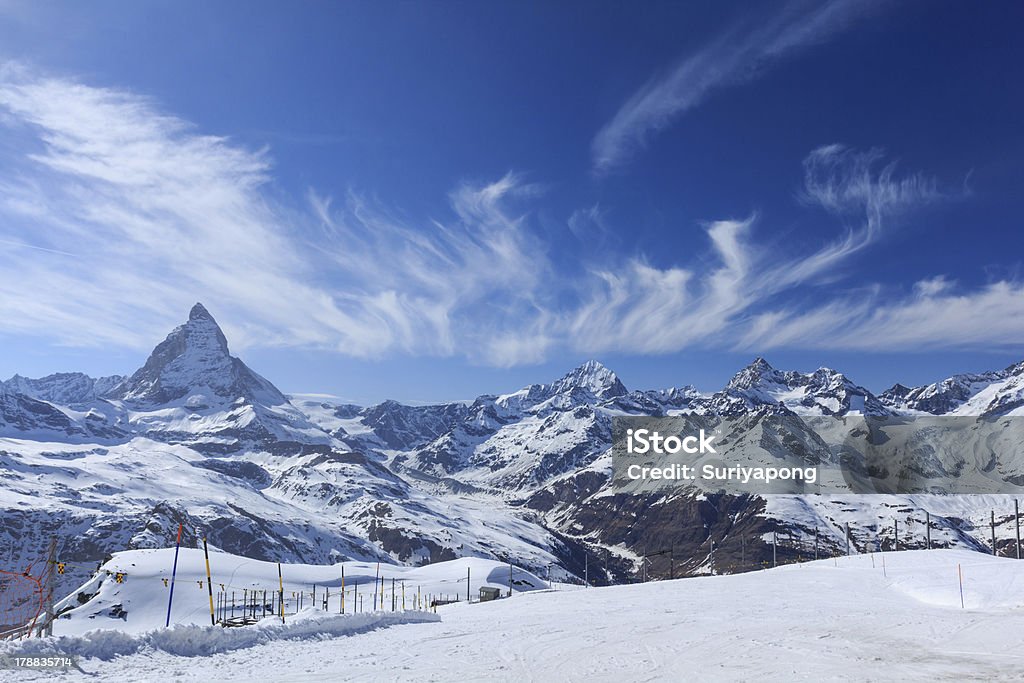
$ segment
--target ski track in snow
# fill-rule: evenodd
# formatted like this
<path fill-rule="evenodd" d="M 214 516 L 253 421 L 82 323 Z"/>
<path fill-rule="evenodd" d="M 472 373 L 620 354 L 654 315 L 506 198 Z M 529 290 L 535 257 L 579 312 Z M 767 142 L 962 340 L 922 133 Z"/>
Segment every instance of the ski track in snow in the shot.
<path fill-rule="evenodd" d="M 486 604 L 441 607 L 441 622 L 404 625 L 316 641 L 276 641 L 205 657 L 181 657 L 152 649 L 110 661 L 82 660 L 84 672 L 22 674 L 17 680 L 95 680 L 140 681 L 280 680 L 551 681 L 776 680 L 843 681 L 882 680 L 1019 680 L 1024 666 L 1024 637 L 1018 625 L 1024 604 L 1024 566 L 1013 560 L 993 558 L 966 551 L 940 550 L 885 553 L 885 575 L 878 556 L 860 555 L 744 574 L 570 591 L 537 591 Z M 966 609 L 960 609 L 956 564 L 963 564 Z"/>

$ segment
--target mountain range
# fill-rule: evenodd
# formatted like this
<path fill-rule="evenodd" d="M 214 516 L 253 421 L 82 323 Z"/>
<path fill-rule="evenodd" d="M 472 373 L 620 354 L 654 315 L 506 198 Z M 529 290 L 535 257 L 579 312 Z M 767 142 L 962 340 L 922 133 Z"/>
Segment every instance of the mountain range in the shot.
<path fill-rule="evenodd" d="M 752 418 L 766 414 L 847 416 L 974 415 L 993 417 L 1024 415 L 1024 363 L 984 374 L 957 375 L 925 387 L 895 386 L 877 395 L 828 367 L 808 373 L 777 370 L 760 357 L 741 370 L 719 391 L 704 394 L 691 386 L 653 390 L 630 390 L 603 364 L 591 360 L 550 383 L 530 385 L 510 394 L 481 396 L 473 401 L 412 407 L 391 401 L 363 408 L 313 395 L 287 396 L 229 352 L 227 339 L 210 313 L 200 304 L 157 346 L 144 365 L 131 375 L 94 378 L 75 372 L 34 379 L 16 376 L 0 384 L 0 547 L 13 567 L 40 553 L 50 537 L 57 536 L 69 572 L 62 579 L 68 588 L 112 551 L 172 545 L 179 523 L 186 527 L 186 544 L 206 535 L 213 546 L 258 559 L 317 562 L 357 559 L 419 564 L 470 555 L 505 560 L 554 576 L 583 576 L 599 582 L 634 580 L 644 553 L 661 552 L 642 569 L 654 575 L 749 569 L 771 556 L 770 540 L 785 536 L 784 556 L 810 552 L 811 537 L 823 553 L 845 548 L 847 523 L 856 549 L 868 550 L 894 542 L 883 529 L 894 520 L 912 530 L 930 514 L 932 545 L 985 549 L 989 509 L 1007 507 L 1003 496 L 749 496 L 707 495 L 682 489 L 672 496 L 624 494 L 610 486 L 610 450 L 612 416 L 692 414 Z M 924 540 L 905 531 L 904 546 Z"/>

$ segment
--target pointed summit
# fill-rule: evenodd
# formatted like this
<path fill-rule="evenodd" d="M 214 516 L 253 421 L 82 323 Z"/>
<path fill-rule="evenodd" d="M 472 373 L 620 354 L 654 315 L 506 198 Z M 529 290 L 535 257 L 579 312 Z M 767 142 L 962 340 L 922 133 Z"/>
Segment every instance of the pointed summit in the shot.
<path fill-rule="evenodd" d="M 628 392 L 615 373 L 596 360 L 590 360 L 571 371 L 551 385 L 554 393 L 564 393 L 576 390 L 586 392 L 599 399 L 606 399 L 624 395 Z"/>
<path fill-rule="evenodd" d="M 747 366 L 735 374 L 731 379 L 727 385 L 727 389 L 733 389 L 740 390 L 749 389 L 758 385 L 765 381 L 775 381 L 778 373 L 763 357 L 758 356 Z"/>
<path fill-rule="evenodd" d="M 204 400 L 232 401 L 243 397 L 271 404 L 283 403 L 287 400 L 273 385 L 252 371 L 240 360 L 230 355 L 226 337 L 212 316 L 200 302 L 192 307 L 187 322 L 177 327 L 155 348 L 143 367 L 111 391 L 108 397 L 148 404 L 167 404 L 196 394 Z"/>
<path fill-rule="evenodd" d="M 189 316 L 189 320 L 207 319 L 215 323 L 213 317 L 203 305 L 202 303 L 197 302 L 190 311 Z"/>

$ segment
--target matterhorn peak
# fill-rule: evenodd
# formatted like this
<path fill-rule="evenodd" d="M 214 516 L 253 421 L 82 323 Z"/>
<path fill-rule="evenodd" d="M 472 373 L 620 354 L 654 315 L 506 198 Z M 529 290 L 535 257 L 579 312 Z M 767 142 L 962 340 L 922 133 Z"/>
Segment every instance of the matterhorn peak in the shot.
<path fill-rule="evenodd" d="M 201 394 L 205 400 L 219 399 L 230 401 L 243 397 L 252 398 L 257 391 L 262 401 L 274 404 L 287 401 L 277 389 L 230 354 L 226 337 L 209 311 L 199 302 L 190 309 L 188 321 L 177 327 L 156 347 L 143 366 L 111 392 L 112 398 L 155 404 L 163 404 Z"/>
<path fill-rule="evenodd" d="M 212 316 L 202 303 L 198 302 L 190 309 L 189 320 L 198 320 L 203 319 L 215 322 Z"/>

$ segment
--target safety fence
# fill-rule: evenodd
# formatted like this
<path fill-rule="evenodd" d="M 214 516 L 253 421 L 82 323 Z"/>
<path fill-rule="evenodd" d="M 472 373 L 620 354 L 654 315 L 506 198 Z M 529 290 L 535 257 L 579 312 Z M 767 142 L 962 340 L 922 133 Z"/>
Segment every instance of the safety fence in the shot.
<path fill-rule="evenodd" d="M 24 638 L 34 635 L 46 635 L 52 632 L 53 611 L 56 565 L 56 541 L 51 541 L 48 551 L 22 568 L 0 569 L 0 640 Z"/>
<path fill-rule="evenodd" d="M 926 511 L 912 511 L 924 517 L 906 516 L 881 517 L 872 522 L 861 520 L 849 522 L 832 521 L 819 525 L 791 524 L 767 530 L 762 527 L 753 532 L 725 534 L 716 538 L 709 536 L 694 552 L 693 546 L 642 548 L 632 581 L 677 578 L 695 575 L 741 573 L 791 564 L 852 555 L 865 555 L 890 551 L 961 547 L 1002 557 L 1021 559 L 1024 552 L 1021 536 L 1021 516 L 1018 502 L 1013 500 L 1013 509 L 1002 512 L 992 509 L 984 520 L 973 521 L 945 516 L 939 518 Z M 911 513 L 910 508 L 898 511 Z"/>

